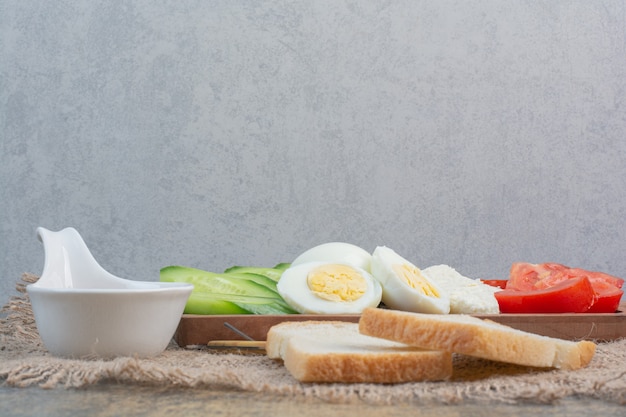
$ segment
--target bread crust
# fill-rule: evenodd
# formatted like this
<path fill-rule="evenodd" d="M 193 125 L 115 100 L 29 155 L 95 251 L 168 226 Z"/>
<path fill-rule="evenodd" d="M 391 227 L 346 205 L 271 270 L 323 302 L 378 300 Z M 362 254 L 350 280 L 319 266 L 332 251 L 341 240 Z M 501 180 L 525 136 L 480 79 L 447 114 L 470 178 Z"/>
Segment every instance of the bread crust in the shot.
<path fill-rule="evenodd" d="M 443 350 L 498 361 L 533 367 L 551 367 L 565 369 L 577 369 L 588 365 L 595 352 L 595 343 L 588 341 L 573 342 L 534 334 L 522 331 L 487 320 L 483 320 L 467 315 L 433 315 L 374 308 L 364 310 L 359 322 L 359 331 L 364 334 L 387 339 L 426 349 Z"/>

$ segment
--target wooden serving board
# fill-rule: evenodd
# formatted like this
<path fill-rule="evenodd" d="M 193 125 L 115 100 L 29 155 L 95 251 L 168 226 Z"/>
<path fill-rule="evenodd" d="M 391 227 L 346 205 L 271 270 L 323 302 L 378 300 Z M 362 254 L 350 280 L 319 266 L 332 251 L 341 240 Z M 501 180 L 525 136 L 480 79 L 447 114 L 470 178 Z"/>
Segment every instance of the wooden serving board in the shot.
<path fill-rule="evenodd" d="M 487 319 L 525 331 L 546 336 L 569 340 L 581 340 L 610 341 L 626 337 L 626 304 L 621 304 L 619 312 L 608 314 L 504 314 L 474 315 L 480 318 Z M 360 315 L 302 315 L 298 314 L 282 315 L 190 315 L 184 314 L 175 333 L 174 339 L 179 346 L 204 345 L 213 340 L 243 340 L 245 339 L 226 326 L 225 322 L 257 341 L 265 341 L 268 330 L 274 325 L 286 321 L 327 320 L 336 320 L 354 322 L 358 322 Z"/>

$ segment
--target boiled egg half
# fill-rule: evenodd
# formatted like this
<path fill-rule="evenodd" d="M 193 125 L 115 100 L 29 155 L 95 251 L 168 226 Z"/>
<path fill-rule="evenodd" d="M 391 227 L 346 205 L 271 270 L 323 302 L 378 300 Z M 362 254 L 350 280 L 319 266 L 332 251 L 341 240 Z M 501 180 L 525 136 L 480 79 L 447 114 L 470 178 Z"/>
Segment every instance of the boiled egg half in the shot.
<path fill-rule="evenodd" d="M 342 242 L 329 242 L 312 247 L 299 255 L 292 261 L 291 266 L 296 266 L 303 263 L 314 262 L 320 262 L 344 264 L 348 264 L 353 265 L 369 272 L 370 268 L 371 254 L 364 249 L 353 244 Z"/>
<path fill-rule="evenodd" d="M 388 307 L 392 309 L 421 313 L 448 314 L 450 310 L 450 300 L 446 293 L 433 282 L 413 264 L 388 247 L 380 246 L 375 248 L 371 260 L 371 273 L 380 283 L 382 287 L 382 302 Z"/>
<path fill-rule="evenodd" d="M 351 264 L 320 261 L 299 263 L 286 269 L 277 283 L 277 290 L 284 300 L 295 310 L 303 314 L 360 314 L 366 307 L 377 307 L 382 297 L 382 289 L 379 283 L 369 272 L 362 268 Z"/>

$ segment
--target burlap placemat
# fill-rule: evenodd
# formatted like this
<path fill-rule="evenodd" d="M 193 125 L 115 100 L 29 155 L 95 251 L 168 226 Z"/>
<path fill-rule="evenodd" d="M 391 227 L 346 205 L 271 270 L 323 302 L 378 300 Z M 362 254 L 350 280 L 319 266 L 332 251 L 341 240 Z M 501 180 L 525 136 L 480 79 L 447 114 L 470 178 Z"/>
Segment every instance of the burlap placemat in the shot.
<path fill-rule="evenodd" d="M 567 397 L 598 399 L 626 405 L 626 339 L 598 345 L 596 354 L 589 367 L 576 371 L 546 370 L 507 365 L 463 356 L 455 356 L 455 372 L 451 381 L 411 383 L 391 385 L 367 384 L 302 384 L 293 379 L 281 362 L 269 359 L 262 354 L 223 353 L 205 349 L 182 349 L 173 343 L 160 355 L 151 359 L 121 358 L 110 360 L 74 360 L 53 357 L 47 353 L 38 335 L 25 286 L 38 278 L 26 273 L 17 285 L 17 293 L 2 309 L 0 320 L 0 382 L 6 386 L 22 387 L 37 386 L 44 388 L 78 388 L 100 383 L 136 384 L 175 387 L 214 388 L 262 392 L 308 399 L 313 398 L 336 403 L 364 402 L 372 404 L 457 404 L 465 402 L 480 403 L 552 403 Z"/>

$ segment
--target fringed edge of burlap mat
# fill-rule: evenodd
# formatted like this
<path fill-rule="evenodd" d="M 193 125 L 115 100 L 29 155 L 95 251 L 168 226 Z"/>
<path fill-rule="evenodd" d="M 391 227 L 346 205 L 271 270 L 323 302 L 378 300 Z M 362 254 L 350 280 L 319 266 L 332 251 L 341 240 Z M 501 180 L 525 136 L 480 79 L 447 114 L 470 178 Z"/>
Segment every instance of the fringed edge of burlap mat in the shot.
<path fill-rule="evenodd" d="M 18 293 L 0 311 L 0 381 L 5 387 L 78 388 L 103 383 L 140 384 L 162 387 L 231 389 L 272 394 L 339 403 L 397 404 L 401 403 L 424 404 L 493 403 L 553 403 L 568 397 L 588 398 L 626 404 L 626 339 L 598 345 L 594 358 L 588 367 L 577 371 L 544 370 L 521 367 L 455 355 L 455 375 L 449 382 L 422 382 L 391 385 L 371 384 L 302 384 L 293 379 L 280 361 L 271 360 L 264 355 L 253 355 L 241 353 L 218 353 L 204 349 L 182 349 L 173 343 L 159 356 L 147 359 L 129 358 L 118 358 L 111 360 L 80 360 L 57 358 L 47 353 L 38 335 L 25 285 L 37 281 L 37 276 L 25 273 L 16 287 Z"/>

